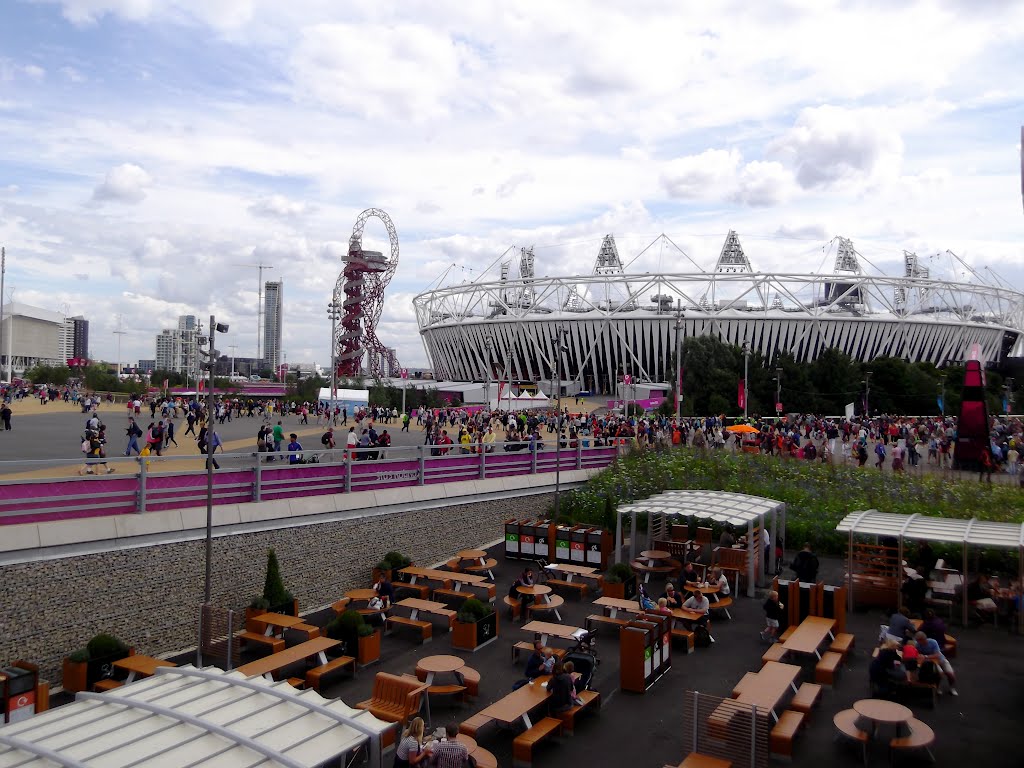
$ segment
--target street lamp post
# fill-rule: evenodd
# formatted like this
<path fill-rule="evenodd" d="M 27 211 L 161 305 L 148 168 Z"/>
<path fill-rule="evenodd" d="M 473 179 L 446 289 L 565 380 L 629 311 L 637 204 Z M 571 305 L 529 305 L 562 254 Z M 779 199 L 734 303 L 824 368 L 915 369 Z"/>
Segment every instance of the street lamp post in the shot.
<path fill-rule="evenodd" d="M 685 314 L 681 306 L 681 300 L 677 299 L 677 304 L 675 325 L 676 339 L 676 378 L 675 403 L 676 421 L 678 425 L 681 421 L 681 405 L 682 359 L 682 340 L 683 322 Z"/>
<path fill-rule="evenodd" d="M 781 406 L 781 377 L 784 370 L 780 367 L 776 367 L 776 408 L 777 416 L 781 416 L 782 411 Z"/>
<path fill-rule="evenodd" d="M 337 302 L 336 297 L 332 297 L 332 301 L 328 305 L 328 316 L 331 320 L 332 324 L 331 339 L 331 400 L 330 407 L 333 409 L 337 394 L 336 335 L 336 324 L 342 309 L 341 304 Z"/>
<path fill-rule="evenodd" d="M 559 522 L 560 506 L 560 454 L 562 419 L 561 396 L 561 361 L 564 339 L 567 334 L 565 329 L 559 326 L 557 333 L 553 340 L 554 344 L 555 357 L 553 369 L 553 376 L 556 389 L 556 402 L 557 412 L 555 424 L 556 466 L 556 482 L 554 508 L 554 521 Z"/>
<path fill-rule="evenodd" d="M 485 367 L 485 398 L 487 410 L 490 410 L 490 390 L 491 368 L 491 359 L 494 343 L 493 336 L 488 332 L 484 338 L 486 354 Z"/>
<path fill-rule="evenodd" d="M 229 329 L 228 324 L 218 324 L 211 314 L 209 329 L 209 349 L 208 356 L 209 384 L 207 394 L 207 428 L 206 443 L 207 465 L 207 506 L 205 552 L 204 604 L 209 604 L 211 600 L 212 578 L 212 527 L 213 505 L 213 459 L 214 447 L 213 432 L 214 378 L 217 356 L 215 341 L 216 333 L 227 333 Z"/>
<path fill-rule="evenodd" d="M 748 408 L 749 392 L 748 375 L 750 348 L 747 342 L 744 342 L 742 348 L 744 359 L 744 379 L 743 416 L 745 422 L 748 416 Z"/>
<path fill-rule="evenodd" d="M 869 398 L 870 396 L 870 379 L 872 372 L 866 370 L 864 383 L 865 387 L 864 406 L 865 416 L 870 418 Z"/>

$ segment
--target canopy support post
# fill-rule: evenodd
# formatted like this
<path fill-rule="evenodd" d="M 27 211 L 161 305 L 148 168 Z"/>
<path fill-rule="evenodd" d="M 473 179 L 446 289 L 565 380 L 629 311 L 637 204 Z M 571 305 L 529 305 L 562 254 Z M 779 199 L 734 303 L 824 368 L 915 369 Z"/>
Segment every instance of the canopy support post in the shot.
<path fill-rule="evenodd" d="M 967 596 L 968 584 L 967 551 L 966 535 L 962 547 L 962 569 L 963 577 L 961 587 L 962 617 L 962 625 L 965 629 L 968 625 L 968 603 Z"/>
<path fill-rule="evenodd" d="M 635 510 L 630 513 L 630 560 L 631 562 L 636 559 L 636 546 L 638 533 L 637 528 L 637 513 Z"/>
<path fill-rule="evenodd" d="M 768 553 L 765 557 L 764 578 L 765 583 L 774 574 L 775 568 L 775 563 L 774 550 L 778 545 L 779 541 L 778 536 L 779 525 L 778 524 L 778 513 L 777 509 L 772 509 L 772 526 Z M 770 567 L 768 561 L 772 561 Z"/>
<path fill-rule="evenodd" d="M 754 538 L 753 519 L 749 519 L 747 523 L 747 596 L 753 598 L 755 595 L 755 562 L 756 556 L 761 546 L 760 537 L 755 543 Z"/>
<path fill-rule="evenodd" d="M 621 557 L 623 542 L 623 537 L 622 514 L 621 510 L 616 509 L 615 547 L 615 563 L 619 563 L 622 561 Z"/>

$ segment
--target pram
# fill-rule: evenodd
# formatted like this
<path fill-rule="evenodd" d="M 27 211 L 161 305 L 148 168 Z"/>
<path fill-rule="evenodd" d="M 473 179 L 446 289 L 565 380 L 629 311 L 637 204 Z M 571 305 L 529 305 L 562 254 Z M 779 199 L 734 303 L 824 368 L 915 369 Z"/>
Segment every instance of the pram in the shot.
<path fill-rule="evenodd" d="M 562 660 L 563 664 L 569 661 L 573 662 L 574 672 L 580 675 L 576 685 L 576 691 L 592 689 L 596 670 L 600 662 L 597 656 L 596 641 L 596 632 L 585 632 L 577 637 L 577 644 L 564 655 Z"/>

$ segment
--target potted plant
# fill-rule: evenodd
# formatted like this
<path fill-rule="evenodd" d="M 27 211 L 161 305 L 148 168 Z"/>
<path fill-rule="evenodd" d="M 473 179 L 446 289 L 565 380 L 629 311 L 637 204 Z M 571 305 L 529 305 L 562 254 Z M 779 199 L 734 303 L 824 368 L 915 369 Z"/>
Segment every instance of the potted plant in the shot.
<path fill-rule="evenodd" d="M 357 610 L 346 610 L 326 625 L 325 631 L 328 637 L 342 641 L 343 654 L 355 657 L 360 665 L 366 665 L 379 659 L 380 653 L 380 632 L 365 622 L 364 618 Z"/>
<path fill-rule="evenodd" d="M 75 692 L 91 689 L 96 682 L 113 675 L 113 662 L 133 654 L 135 652 L 112 634 L 100 633 L 93 637 L 84 649 L 79 649 L 64 659 L 62 685 L 66 691 Z"/>
<path fill-rule="evenodd" d="M 261 594 L 254 597 L 244 611 L 247 620 L 269 611 L 270 605 L 268 600 Z"/>
<path fill-rule="evenodd" d="M 494 610 L 492 605 L 474 598 L 468 598 L 462 605 L 457 614 L 453 629 L 451 644 L 453 648 L 463 650 L 474 651 L 497 639 L 499 633 L 498 628 L 498 614 Z"/>
<path fill-rule="evenodd" d="M 622 599 L 632 599 L 636 594 L 636 582 L 634 573 L 630 565 L 625 563 L 614 563 L 604 576 L 602 592 L 604 596 Z"/>
<path fill-rule="evenodd" d="M 405 568 L 412 565 L 412 560 L 399 552 L 395 551 L 390 551 L 384 555 L 383 560 L 390 564 L 393 580 L 402 581 L 409 581 L 410 577 L 406 574 L 400 574 L 401 569 Z"/>
<path fill-rule="evenodd" d="M 297 599 L 285 588 L 281 574 L 279 564 L 274 549 L 269 549 L 268 556 L 266 578 L 262 597 L 267 601 L 269 612 L 298 616 L 298 611 Z"/>

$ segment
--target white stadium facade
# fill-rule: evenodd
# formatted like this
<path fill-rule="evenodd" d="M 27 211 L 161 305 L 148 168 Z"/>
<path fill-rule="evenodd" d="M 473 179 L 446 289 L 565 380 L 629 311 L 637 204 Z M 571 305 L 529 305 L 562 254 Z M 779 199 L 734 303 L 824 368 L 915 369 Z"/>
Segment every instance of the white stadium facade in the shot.
<path fill-rule="evenodd" d="M 574 382 L 576 388 L 609 393 L 624 373 L 643 381 L 673 381 L 673 349 L 688 338 L 710 335 L 761 354 L 769 364 L 780 353 L 790 353 L 797 361 L 811 361 L 828 348 L 840 349 L 861 362 L 888 356 L 943 365 L 966 359 L 979 348 L 982 360 L 998 362 L 1021 355 L 1024 324 L 1024 293 L 986 280 L 963 262 L 975 282 L 956 282 L 932 278 L 915 254 L 904 252 L 904 275 L 866 274 L 850 239 L 838 238 L 832 274 L 754 272 L 735 232 L 729 233 L 714 269 L 677 273 L 626 274 L 612 235 L 605 236 L 591 276 L 535 277 L 533 249 L 521 249 L 518 278 L 511 278 L 511 262 L 502 263 L 500 280 L 433 289 L 413 299 L 421 337 L 438 379 L 466 381 Z"/>

